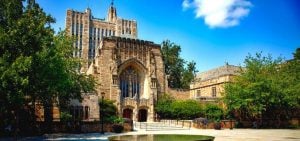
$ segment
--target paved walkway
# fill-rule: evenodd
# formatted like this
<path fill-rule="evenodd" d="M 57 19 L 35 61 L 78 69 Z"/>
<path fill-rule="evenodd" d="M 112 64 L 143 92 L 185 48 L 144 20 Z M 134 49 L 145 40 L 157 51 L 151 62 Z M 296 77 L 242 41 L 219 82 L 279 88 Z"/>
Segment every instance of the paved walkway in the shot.
<path fill-rule="evenodd" d="M 127 135 L 150 134 L 180 134 L 201 135 L 205 135 L 214 136 L 216 141 L 300 141 L 300 130 L 282 129 L 235 129 L 231 130 L 227 129 L 220 130 L 208 129 L 182 128 L 178 130 L 176 126 L 176 130 L 170 128 L 170 129 L 166 128 L 162 130 L 158 130 L 158 128 L 155 130 L 146 130 L 146 128 L 140 128 L 142 129 L 136 128 L 136 131 L 121 134 L 105 133 L 105 135 L 101 135 L 100 133 L 78 134 L 53 134 L 45 135 L 41 137 L 31 137 L 20 139 L 23 140 L 33 140 L 37 141 L 42 140 L 94 140 L 107 141 L 107 137 L 114 135 Z M 154 123 L 163 126 L 165 126 L 160 123 Z M 1 140 L 10 140 L 8 139 L 0 139 Z M 151 124 L 153 127 L 153 122 Z"/>
<path fill-rule="evenodd" d="M 173 124 L 173 125 L 154 122 L 155 123 L 148 123 L 151 127 L 155 129 L 156 130 L 149 130 L 149 128 L 145 128 L 145 127 L 140 129 L 138 125 L 136 129 L 135 127 L 136 132 L 125 133 L 128 134 L 134 135 L 139 134 L 182 134 L 201 135 L 215 136 L 215 141 L 282 141 L 280 140 L 289 141 L 300 141 L 300 130 L 284 129 L 232 129 L 234 130 L 226 129 L 221 130 L 209 129 L 200 129 L 183 127 L 177 126 Z"/>
<path fill-rule="evenodd" d="M 154 131 L 150 131 L 140 130 L 136 132 L 125 133 L 128 134 L 132 135 L 139 134 L 182 134 L 201 135 L 207 135 L 216 137 L 214 141 L 300 141 L 300 130 L 277 129 L 235 129 L 231 130 L 227 129 L 222 130 L 206 129 L 195 129 L 191 128 L 190 130 L 182 130 Z"/>

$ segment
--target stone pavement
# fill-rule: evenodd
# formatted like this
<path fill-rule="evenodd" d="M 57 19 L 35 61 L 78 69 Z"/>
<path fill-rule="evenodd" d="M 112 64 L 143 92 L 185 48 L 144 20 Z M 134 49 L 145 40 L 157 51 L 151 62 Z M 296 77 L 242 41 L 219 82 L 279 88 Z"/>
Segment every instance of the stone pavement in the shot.
<path fill-rule="evenodd" d="M 234 130 L 227 129 L 219 130 L 211 129 L 207 129 L 185 128 L 187 127 L 178 128 L 178 126 L 174 127 L 174 125 L 169 125 L 169 126 L 168 130 L 165 130 L 165 128 L 166 124 L 154 122 L 149 124 L 153 126 L 155 125 L 157 126 L 157 130 L 148 130 L 144 128 L 140 129 L 141 128 L 135 128 L 136 132 L 130 132 L 125 134 L 129 134 L 131 135 L 140 134 L 181 134 L 202 135 L 214 136 L 216 141 L 283 141 L 300 141 L 300 130 L 298 129 L 244 129 L 232 129 Z M 159 130 L 160 127 L 163 130 Z"/>
<path fill-rule="evenodd" d="M 212 136 L 216 137 L 214 141 L 300 141 L 300 130 L 279 129 L 232 129 L 234 130 L 226 129 L 221 130 L 207 129 L 195 129 L 191 128 L 190 130 L 172 130 L 164 131 L 166 130 L 160 131 L 150 131 L 140 130 L 135 132 L 125 133 L 128 134 L 132 135 L 139 134 L 181 134 L 200 135 L 205 135 Z"/>

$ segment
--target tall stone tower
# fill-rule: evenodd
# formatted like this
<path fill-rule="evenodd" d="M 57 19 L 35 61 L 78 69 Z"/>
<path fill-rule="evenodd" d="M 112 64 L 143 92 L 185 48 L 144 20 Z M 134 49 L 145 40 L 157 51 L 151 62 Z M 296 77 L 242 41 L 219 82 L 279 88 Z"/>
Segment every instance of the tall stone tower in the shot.
<path fill-rule="evenodd" d="M 92 10 L 88 8 L 84 12 L 80 12 L 73 10 L 69 9 L 67 10 L 66 25 L 66 31 L 70 36 L 75 37 L 76 41 L 74 44 L 76 51 L 73 52 L 73 56 L 81 58 L 85 62 L 81 68 L 81 72 L 86 72 L 88 68 L 94 59 L 96 53 L 96 49 L 100 47 L 100 44 L 103 38 L 104 37 L 117 36 L 136 39 L 137 37 L 137 22 L 134 20 L 130 20 L 119 18 L 117 16 L 117 11 L 115 7 L 113 1 L 108 8 L 107 17 L 103 19 L 99 18 L 92 17 Z"/>
<path fill-rule="evenodd" d="M 117 19 L 117 13 L 116 9 L 113 4 L 113 1 L 110 6 L 107 14 L 107 19 L 106 17 L 107 22 L 114 23 L 116 23 Z"/>

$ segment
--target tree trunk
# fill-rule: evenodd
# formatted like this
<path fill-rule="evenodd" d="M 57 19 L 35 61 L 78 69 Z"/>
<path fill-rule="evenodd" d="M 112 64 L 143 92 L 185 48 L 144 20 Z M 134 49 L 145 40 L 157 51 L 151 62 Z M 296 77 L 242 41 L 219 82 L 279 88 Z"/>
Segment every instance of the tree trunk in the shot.
<path fill-rule="evenodd" d="M 50 100 L 44 103 L 44 122 L 45 128 L 43 129 L 47 130 L 44 132 L 51 133 L 52 131 L 52 126 L 53 118 L 52 107 L 53 109 L 52 101 Z"/>
<path fill-rule="evenodd" d="M 20 130 L 19 129 L 19 108 L 14 108 L 13 112 L 14 128 L 13 127 L 14 133 L 13 132 L 14 135 L 14 140 L 18 140 L 18 135 Z"/>

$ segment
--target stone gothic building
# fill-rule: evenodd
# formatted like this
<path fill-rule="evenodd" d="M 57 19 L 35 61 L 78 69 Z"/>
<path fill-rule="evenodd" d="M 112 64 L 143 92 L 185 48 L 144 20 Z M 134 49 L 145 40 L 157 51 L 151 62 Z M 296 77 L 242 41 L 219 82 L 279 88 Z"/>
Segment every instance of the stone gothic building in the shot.
<path fill-rule="evenodd" d="M 84 12 L 79 12 L 72 10 L 67 10 L 66 25 L 66 30 L 70 36 L 77 37 L 74 46 L 77 50 L 74 53 L 74 57 L 78 57 L 86 62 L 82 67 L 80 72 L 93 75 L 100 84 L 97 88 L 96 94 L 84 94 L 82 103 L 76 100 L 72 100 L 71 105 L 71 112 L 74 117 L 86 120 L 99 120 L 99 112 L 98 99 L 101 98 L 101 94 L 105 94 L 105 99 L 113 100 L 118 109 L 119 115 L 137 121 L 153 121 L 155 117 L 154 105 L 155 105 L 158 95 L 165 92 L 166 88 L 165 74 L 160 45 L 147 41 L 137 39 L 137 22 L 134 20 L 129 20 L 118 18 L 116 9 L 112 3 L 109 7 L 106 20 L 93 17 L 89 8 Z"/>
<path fill-rule="evenodd" d="M 161 54 L 160 45 L 147 41 L 135 39 L 116 37 L 107 37 L 102 40 L 99 50 L 97 50 L 95 59 L 88 70 L 88 74 L 92 74 L 96 79 L 100 81 L 100 85 L 98 88 L 98 95 L 104 93 L 106 99 L 114 100 L 120 114 L 124 117 L 132 119 L 136 121 L 153 121 L 155 117 L 154 105 L 155 105 L 158 95 L 165 92 L 166 89 L 164 67 Z"/>
<path fill-rule="evenodd" d="M 131 119 L 135 121 L 155 121 L 156 114 L 154 109 L 158 96 L 163 93 L 168 93 L 176 99 L 193 99 L 197 100 L 201 103 L 212 102 L 216 102 L 219 98 L 223 97 L 224 85 L 232 80 L 235 75 L 238 75 L 239 67 L 226 64 L 227 65 L 197 74 L 195 81 L 190 86 L 189 90 L 168 89 L 160 45 L 154 43 L 150 41 L 141 40 L 137 38 L 137 22 L 134 20 L 128 20 L 117 17 L 117 11 L 112 2 L 108 10 L 107 17 L 104 19 L 94 18 L 90 9 L 88 7 L 85 12 L 80 12 L 72 10 L 67 10 L 66 25 L 66 30 L 69 35 L 76 38 L 74 45 L 76 49 L 74 52 L 74 57 L 79 57 L 85 62 L 81 68 L 80 73 L 86 73 L 94 76 L 100 85 L 97 86 L 96 93 L 82 94 L 83 99 L 80 103 L 78 100 L 71 100 L 70 109 L 73 119 L 81 119 L 85 121 L 92 121 L 99 120 L 99 99 L 103 94 L 105 99 L 113 100 L 118 110 L 119 116 Z M 54 120 L 59 120 L 59 109 L 54 106 L 53 115 Z M 42 107 L 37 112 L 40 120 L 43 120 Z"/>

